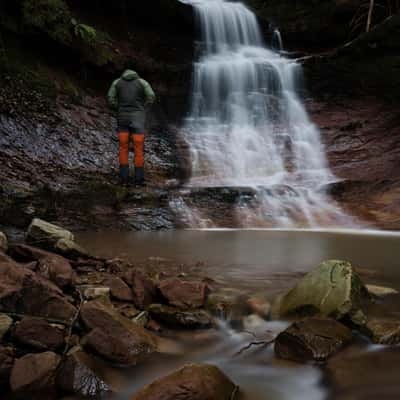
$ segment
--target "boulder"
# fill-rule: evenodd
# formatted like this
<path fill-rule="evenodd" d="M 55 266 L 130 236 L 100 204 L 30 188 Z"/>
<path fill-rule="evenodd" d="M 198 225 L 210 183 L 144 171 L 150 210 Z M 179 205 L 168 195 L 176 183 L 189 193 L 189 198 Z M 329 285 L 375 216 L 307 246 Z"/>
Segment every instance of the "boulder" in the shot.
<path fill-rule="evenodd" d="M 260 316 L 260 317 L 268 319 L 270 317 L 271 307 L 271 303 L 266 299 L 264 295 L 257 295 L 251 297 L 247 299 L 246 303 L 250 310 L 254 313 Z"/>
<path fill-rule="evenodd" d="M 92 300 L 100 298 L 104 298 L 108 299 L 110 295 L 110 288 L 105 286 L 82 285 L 81 285 L 79 288 L 81 289 L 81 292 L 85 300 Z"/>
<path fill-rule="evenodd" d="M 202 282 L 198 282 L 184 281 L 177 278 L 163 279 L 159 284 L 158 287 L 162 295 L 167 301 L 169 305 L 184 309 L 198 308 L 204 306 L 205 304 L 208 292 L 208 286 Z"/>
<path fill-rule="evenodd" d="M 57 386 L 65 392 L 83 396 L 98 396 L 105 392 L 116 389 L 113 384 L 113 376 L 114 372 L 100 360 L 84 352 L 80 347 L 76 347 L 69 352 L 67 356 L 63 361 L 60 367 L 56 378 Z"/>
<path fill-rule="evenodd" d="M 398 290 L 392 288 L 374 285 L 366 285 L 367 290 L 370 295 L 377 298 L 384 298 L 388 296 L 400 294 Z"/>
<path fill-rule="evenodd" d="M 155 302 L 157 298 L 157 290 L 156 286 L 152 280 L 143 273 L 134 269 L 130 269 L 124 276 L 124 280 L 131 286 L 133 295 L 133 299 L 135 306 L 142 310 L 146 308 L 151 304 Z"/>
<path fill-rule="evenodd" d="M 26 346 L 41 350 L 55 350 L 61 348 L 64 343 L 64 331 L 61 329 L 48 323 L 46 320 L 39 318 L 26 317 L 16 324 L 13 334 L 13 338 L 20 343 Z"/>
<path fill-rule="evenodd" d="M 38 248 L 22 244 L 19 244 L 10 246 L 9 253 L 17 261 L 26 263 L 34 261 L 37 262 L 36 271 L 45 278 L 50 280 L 61 288 L 73 285 L 75 278 L 75 274 L 69 261 L 63 257 Z"/>
<path fill-rule="evenodd" d="M 61 360 L 60 356 L 52 352 L 43 352 L 45 353 L 33 354 L 28 354 L 16 360 L 11 371 L 10 381 L 10 385 L 13 392 L 33 393 L 44 392 L 49 390 L 53 391 L 55 387 L 55 377 L 57 369 Z"/>
<path fill-rule="evenodd" d="M 0 251 L 7 252 L 8 248 L 8 241 L 7 237 L 4 233 L 0 231 Z"/>
<path fill-rule="evenodd" d="M 110 302 L 95 300 L 85 303 L 82 307 L 80 316 L 85 325 L 90 331 L 84 339 L 83 345 L 105 359 L 121 366 L 131 366 L 136 364 L 150 354 L 157 350 L 157 343 L 155 338 L 142 327 L 119 314 L 112 306 Z"/>
<path fill-rule="evenodd" d="M 238 390 L 237 386 L 216 367 L 211 365 L 201 364 L 190 364 L 165 377 L 161 378 L 146 386 L 130 398 L 130 400 L 174 400 L 178 399 L 183 400 L 235 400 Z"/>
<path fill-rule="evenodd" d="M 111 297 L 115 299 L 120 301 L 131 302 L 133 301 L 133 296 L 132 291 L 128 285 L 121 279 L 118 277 L 108 277 L 110 278 L 106 278 L 103 282 L 104 285 L 110 288 Z"/>
<path fill-rule="evenodd" d="M 378 351 L 345 351 L 340 353 L 329 361 L 325 369 L 326 377 L 332 388 L 332 395 L 329 397 L 336 400 L 374 400 L 378 399 L 393 400 L 398 400 L 400 391 L 399 371 L 400 359 L 400 348 L 395 347 Z"/>
<path fill-rule="evenodd" d="M 0 256 L 0 311 L 12 312 L 26 315 L 51 318 L 66 321 L 70 321 L 76 315 L 76 308 L 66 300 L 62 292 L 57 286 L 28 269 L 21 266 L 5 255 Z"/>
<path fill-rule="evenodd" d="M 280 358 L 302 362 L 313 361 L 324 362 L 352 340 L 352 334 L 351 330 L 342 324 L 330 318 L 307 318 L 296 322 L 291 325 L 283 332 L 278 335 L 275 341 L 275 354 Z"/>
<path fill-rule="evenodd" d="M 276 301 L 273 307 L 273 317 L 291 317 L 319 315 L 339 319 L 348 316 L 353 319 L 355 323 L 361 323 L 362 317 L 360 309 L 363 302 L 368 296 L 365 288 L 359 277 L 354 271 L 350 263 L 344 261 L 330 260 L 324 262 L 314 270 L 308 273 L 299 281 L 295 287 Z"/>
<path fill-rule="evenodd" d="M 13 349 L 5 347 L 4 347 L 0 345 L 0 387 L 6 384 L 8 384 L 11 371 L 14 361 L 14 353 Z"/>
<path fill-rule="evenodd" d="M 54 246 L 54 250 L 58 253 L 62 254 L 64 256 L 72 259 L 85 258 L 89 257 L 89 253 L 86 249 L 79 245 L 73 240 L 66 238 L 61 238 L 56 242 Z"/>
<path fill-rule="evenodd" d="M 205 310 L 182 310 L 172 307 L 159 304 L 152 304 L 148 309 L 149 314 L 157 321 L 173 328 L 196 329 L 210 328 L 212 325 L 212 318 Z"/>
<path fill-rule="evenodd" d="M 0 343 L 3 339 L 3 338 L 5 335 L 10 329 L 13 324 L 13 319 L 8 316 L 8 315 L 0 313 Z"/>
<path fill-rule="evenodd" d="M 365 327 L 366 332 L 372 339 L 374 343 L 378 344 L 391 345 L 395 345 L 400 344 L 400 321 L 386 318 L 379 318 L 369 320 Z"/>
<path fill-rule="evenodd" d="M 57 242 L 61 239 L 65 239 L 69 240 L 74 241 L 74 235 L 69 231 L 63 228 L 53 224 L 47 222 L 38 218 L 33 219 L 33 220 L 28 228 L 26 239 L 28 243 L 42 247 L 49 248 L 53 248 Z"/>

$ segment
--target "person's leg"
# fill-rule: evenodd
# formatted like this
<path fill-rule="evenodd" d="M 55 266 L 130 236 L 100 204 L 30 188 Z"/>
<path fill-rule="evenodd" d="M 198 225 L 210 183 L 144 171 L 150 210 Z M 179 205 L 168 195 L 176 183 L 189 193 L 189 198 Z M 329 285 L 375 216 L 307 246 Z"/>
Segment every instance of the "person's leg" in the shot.
<path fill-rule="evenodd" d="M 134 154 L 135 176 L 135 184 L 140 185 L 144 185 L 144 142 L 145 136 L 143 133 L 139 134 L 134 133 L 132 136 L 134 147 Z"/>
<path fill-rule="evenodd" d="M 122 183 L 127 184 L 129 176 L 129 131 L 119 131 L 119 163 L 120 167 L 119 168 L 120 178 Z"/>

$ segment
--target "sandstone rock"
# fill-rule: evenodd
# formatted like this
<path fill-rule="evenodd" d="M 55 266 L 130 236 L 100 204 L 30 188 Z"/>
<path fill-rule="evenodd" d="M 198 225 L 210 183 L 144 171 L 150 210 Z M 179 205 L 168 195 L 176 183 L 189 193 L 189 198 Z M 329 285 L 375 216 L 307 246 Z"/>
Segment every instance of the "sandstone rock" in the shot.
<path fill-rule="evenodd" d="M 399 294 L 399 292 L 395 289 L 387 287 L 378 286 L 374 285 L 366 285 L 369 294 L 377 298 L 383 298 L 388 296 L 393 295 Z"/>
<path fill-rule="evenodd" d="M 99 360 L 94 357 L 89 355 L 79 348 L 71 350 L 59 369 L 56 380 L 57 386 L 66 392 L 84 396 L 97 396 L 112 389 L 110 382 L 110 376 L 109 368 Z"/>
<path fill-rule="evenodd" d="M 130 400 L 174 400 L 178 399 L 183 400 L 235 400 L 238 389 L 236 385 L 216 367 L 211 365 L 199 364 L 191 364 L 185 366 L 177 371 L 150 384 L 132 396 Z"/>
<path fill-rule="evenodd" d="M 7 252 L 8 248 L 8 241 L 7 237 L 4 233 L 0 231 L 0 251 Z"/>
<path fill-rule="evenodd" d="M 318 267 L 309 273 L 292 289 L 276 302 L 273 307 L 273 317 L 307 316 L 318 315 L 340 319 L 346 316 L 352 316 L 357 314 L 359 320 L 361 316 L 360 309 L 363 301 L 366 297 L 366 290 L 359 277 L 354 271 L 350 263 L 342 261 L 331 260 L 324 262 Z"/>
<path fill-rule="evenodd" d="M 13 334 L 13 338 L 22 344 L 28 346 L 41 350 L 55 350 L 61 347 L 64 343 L 64 332 L 60 329 L 48 323 L 45 319 L 26 317 L 16 324 Z"/>
<path fill-rule="evenodd" d="M 169 278 L 161 281 L 158 286 L 161 293 L 170 305 L 184 309 L 189 309 L 202 307 L 205 304 L 208 292 L 208 287 L 205 283 L 185 281 L 175 278 Z"/>
<path fill-rule="evenodd" d="M 53 224 L 49 223 L 38 218 L 33 219 L 33 220 L 28 228 L 26 240 L 31 244 L 43 247 L 52 247 L 61 239 L 74 240 L 74 235 L 69 231 L 63 228 Z"/>
<path fill-rule="evenodd" d="M 53 352 L 45 352 L 43 353 L 26 355 L 16 360 L 11 371 L 10 381 L 10 385 L 13 392 L 21 392 L 25 393 L 38 392 L 44 392 L 48 390 L 53 390 L 55 385 L 55 376 L 57 368 L 62 358 Z"/>
<path fill-rule="evenodd" d="M 109 277 L 103 282 L 106 287 L 107 285 L 110 289 L 111 296 L 117 300 L 128 302 L 132 302 L 133 300 L 133 296 L 132 291 L 128 285 L 121 279 L 118 277 Z"/>
<path fill-rule="evenodd" d="M 392 345 L 400 344 L 400 320 L 382 319 L 373 319 L 368 321 L 365 328 L 368 335 L 372 338 L 373 342 L 377 344 Z"/>
<path fill-rule="evenodd" d="M 60 287 L 70 286 L 74 283 L 75 275 L 70 263 L 63 257 L 38 248 L 22 244 L 19 244 L 11 246 L 9 252 L 13 258 L 20 262 L 29 262 L 33 261 L 37 262 L 36 271 L 45 278 L 50 280 Z"/>
<path fill-rule="evenodd" d="M 39 276 L 32 271 L 19 265 L 6 255 L 0 256 L 0 311 L 4 311 L 40 317 L 46 317 L 68 321 L 72 319 L 76 313 L 75 307 L 67 301 L 62 292 L 58 287 L 49 281 Z"/>
<path fill-rule="evenodd" d="M 333 394 L 331 398 L 337 400 L 374 400 L 378 399 L 395 400 L 399 399 L 400 387 L 399 375 L 400 355 L 400 348 L 394 347 L 389 349 L 385 349 L 381 351 L 367 351 L 363 350 L 359 352 L 352 351 L 340 353 L 329 361 L 325 370 L 327 375 L 328 381 L 333 389 Z"/>
<path fill-rule="evenodd" d="M 54 250 L 58 253 L 62 254 L 64 256 L 72 259 L 85 258 L 89 256 L 89 255 L 88 251 L 81 246 L 79 245 L 73 240 L 66 238 L 61 238 L 56 242 L 54 246 Z"/>
<path fill-rule="evenodd" d="M 198 328 L 207 328 L 211 327 L 212 323 L 212 318 L 206 311 L 202 310 L 182 310 L 172 307 L 159 304 L 152 304 L 148 309 L 148 311 L 153 318 L 158 321 L 170 327 L 177 328 L 195 329 Z"/>
<path fill-rule="evenodd" d="M 284 331 L 278 335 L 275 341 L 275 352 L 278 357 L 295 361 L 304 362 L 313 360 L 323 362 L 337 352 L 344 346 L 350 342 L 352 338 L 352 331 L 342 324 L 332 319 L 326 318 L 306 318 L 306 319 L 295 322 Z"/>
<path fill-rule="evenodd" d="M 12 349 L 10 348 L 4 347 L 0 345 L 0 387 L 8 383 L 11 371 L 14 361 L 14 353 Z"/>
<path fill-rule="evenodd" d="M 84 323 L 91 331 L 85 338 L 83 345 L 106 359 L 121 366 L 130 366 L 134 365 L 153 352 L 157 350 L 157 343 L 154 337 L 140 326 L 125 318 L 114 309 L 111 304 L 99 300 L 95 300 L 84 304 L 81 310 L 81 318 Z"/>
<path fill-rule="evenodd" d="M 0 342 L 1 342 L 4 336 L 9 330 L 11 327 L 13 323 L 13 319 L 8 316 L 4 314 L 0 313 Z"/>
<path fill-rule="evenodd" d="M 269 318 L 271 310 L 271 303 L 266 299 L 264 295 L 257 295 L 247 299 L 246 303 L 250 310 L 254 313 L 258 315 L 263 318 Z"/>
<path fill-rule="evenodd" d="M 110 289 L 109 287 L 101 286 L 96 286 L 86 285 L 80 287 L 84 299 L 88 300 L 92 300 L 100 298 L 107 298 L 108 300 L 110 293 Z"/>
<path fill-rule="evenodd" d="M 155 285 L 151 279 L 146 276 L 140 271 L 132 269 L 125 274 L 124 278 L 127 283 L 131 286 L 133 295 L 133 299 L 135 306 L 140 309 L 144 309 L 154 302 L 157 298 L 157 289 Z"/>

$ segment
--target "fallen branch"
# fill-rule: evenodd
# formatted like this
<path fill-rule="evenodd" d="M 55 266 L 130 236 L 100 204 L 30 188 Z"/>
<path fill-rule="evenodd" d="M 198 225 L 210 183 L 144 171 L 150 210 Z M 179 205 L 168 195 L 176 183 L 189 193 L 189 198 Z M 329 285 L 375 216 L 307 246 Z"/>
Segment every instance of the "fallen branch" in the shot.
<path fill-rule="evenodd" d="M 15 318 L 22 319 L 26 317 L 29 318 L 37 318 L 43 319 L 50 323 L 55 324 L 63 325 L 64 326 L 69 327 L 71 323 L 71 321 L 61 320 L 47 317 L 43 316 L 35 315 L 23 314 L 11 312 L 2 311 L 0 312 L 13 318 Z M 72 320 L 74 325 L 76 324 L 76 320 Z"/>
<path fill-rule="evenodd" d="M 80 302 L 76 313 L 69 326 L 67 335 L 65 339 L 65 347 L 63 352 L 63 356 L 66 354 L 69 348 L 69 342 L 71 338 L 74 325 L 76 324 L 80 314 L 81 308 L 83 304 L 84 300 L 83 297 L 82 292 L 78 290 Z"/>
<path fill-rule="evenodd" d="M 235 355 L 236 356 L 240 355 L 245 351 L 249 350 L 251 347 L 256 346 L 261 346 L 266 347 L 275 342 L 275 338 L 268 341 L 265 340 L 261 341 L 255 341 L 251 342 L 239 350 Z"/>

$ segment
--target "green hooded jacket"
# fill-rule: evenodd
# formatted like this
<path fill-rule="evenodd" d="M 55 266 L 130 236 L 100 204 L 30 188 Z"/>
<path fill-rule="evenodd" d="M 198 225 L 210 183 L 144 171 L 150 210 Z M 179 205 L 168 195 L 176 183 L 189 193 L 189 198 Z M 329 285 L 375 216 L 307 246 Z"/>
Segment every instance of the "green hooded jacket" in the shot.
<path fill-rule="evenodd" d="M 129 129 L 134 132 L 139 133 L 143 133 L 145 128 L 146 106 L 155 102 L 155 94 L 149 83 L 139 77 L 139 76 L 134 70 L 126 70 L 121 77 L 115 80 L 112 84 L 108 92 L 107 98 L 110 107 L 117 112 L 117 117 L 119 129 Z"/>

